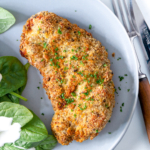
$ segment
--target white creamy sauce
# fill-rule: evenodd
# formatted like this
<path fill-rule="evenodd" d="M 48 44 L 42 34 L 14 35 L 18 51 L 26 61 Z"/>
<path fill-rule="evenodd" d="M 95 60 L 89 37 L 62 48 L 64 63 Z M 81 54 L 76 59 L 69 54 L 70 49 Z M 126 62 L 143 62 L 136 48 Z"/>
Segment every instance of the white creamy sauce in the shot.
<path fill-rule="evenodd" d="M 1 147 L 6 143 L 13 143 L 20 138 L 21 125 L 19 123 L 15 123 L 12 125 L 13 118 L 4 117 L 0 117 L 0 147 Z"/>
<path fill-rule="evenodd" d="M 0 83 L 2 79 L 2 74 L 0 74 Z"/>

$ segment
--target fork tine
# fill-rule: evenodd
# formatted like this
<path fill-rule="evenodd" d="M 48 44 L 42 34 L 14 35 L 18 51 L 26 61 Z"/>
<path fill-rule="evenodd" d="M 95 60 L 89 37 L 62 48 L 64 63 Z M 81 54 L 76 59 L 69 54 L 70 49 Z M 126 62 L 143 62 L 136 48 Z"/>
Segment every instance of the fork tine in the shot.
<path fill-rule="evenodd" d="M 125 18 L 124 11 L 123 13 L 123 8 L 121 2 L 121 0 L 119 0 L 118 4 L 119 4 L 121 14 L 124 26 L 127 32 L 129 32 Z"/>
<path fill-rule="evenodd" d="M 136 30 L 135 29 L 132 22 L 131 16 L 128 9 L 127 5 L 126 0 L 123 0 L 125 7 L 126 11 L 129 21 L 130 25 L 132 30 Z"/>
<path fill-rule="evenodd" d="M 115 0 L 112 0 L 114 11 L 116 16 L 119 18 L 119 16 L 116 5 Z"/>

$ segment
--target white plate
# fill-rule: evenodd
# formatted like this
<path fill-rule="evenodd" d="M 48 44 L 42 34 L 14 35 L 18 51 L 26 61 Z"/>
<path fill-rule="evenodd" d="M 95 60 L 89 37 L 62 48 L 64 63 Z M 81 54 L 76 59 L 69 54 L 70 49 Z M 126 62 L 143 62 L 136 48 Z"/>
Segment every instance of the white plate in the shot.
<path fill-rule="evenodd" d="M 56 150 L 109 150 L 113 149 L 125 133 L 128 126 L 131 120 L 136 104 L 138 92 L 138 77 L 135 56 L 129 39 L 123 27 L 117 19 L 113 14 L 104 4 L 97 0 L 41 0 L 27 0 L 23 1 L 17 0 L 9 1 L 11 0 L 0 0 L 0 6 L 10 11 L 14 15 L 16 19 L 16 23 L 11 29 L 4 33 L 0 35 L 0 56 L 10 55 L 18 57 L 24 65 L 27 61 L 27 60 L 21 57 L 19 53 L 19 41 L 22 30 L 22 28 L 28 18 L 32 15 L 40 11 L 49 10 L 47 11 L 53 12 L 67 19 L 73 23 L 77 24 L 81 27 L 92 33 L 95 38 L 101 41 L 104 46 L 108 49 L 109 58 L 113 63 L 111 67 L 114 73 L 113 79 L 115 83 L 119 96 L 116 95 L 116 105 L 113 112 L 111 120 L 100 134 L 92 141 L 88 140 L 81 143 L 73 142 L 68 146 L 63 146 L 58 144 L 55 149 Z M 28 98 L 28 102 L 21 101 L 21 103 L 34 111 L 42 120 L 45 124 L 50 133 L 50 123 L 54 112 L 53 111 L 50 100 L 49 101 L 44 89 L 42 89 L 42 85 L 38 82 L 42 82 L 42 78 L 38 70 L 30 66 L 28 74 L 28 81 L 27 86 L 23 93 L 24 97 Z M 124 80 L 120 82 L 118 76 L 124 76 L 124 79 Z M 124 102 L 123 112 L 120 112 L 120 107 Z M 93 27 L 92 30 L 87 29 L 90 23 Z M 114 59 L 111 55 L 114 51 L 116 55 Z M 118 57 L 121 57 L 121 60 L 117 61 Z M 36 89 L 40 85 L 40 90 Z M 42 113 L 46 114 L 43 116 L 40 114 Z M 120 87 L 121 91 L 118 90 L 118 87 Z M 124 74 L 128 74 L 127 78 Z M 128 93 L 127 89 L 131 89 Z M 112 134 L 108 134 L 109 131 Z"/>

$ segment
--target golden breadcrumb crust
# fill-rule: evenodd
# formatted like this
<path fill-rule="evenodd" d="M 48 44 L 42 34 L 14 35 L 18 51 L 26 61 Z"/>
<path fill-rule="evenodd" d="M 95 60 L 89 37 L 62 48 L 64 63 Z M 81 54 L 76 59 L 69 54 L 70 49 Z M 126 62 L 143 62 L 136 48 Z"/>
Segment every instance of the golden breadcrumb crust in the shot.
<path fill-rule="evenodd" d="M 43 86 L 47 93 L 48 97 L 51 101 L 55 113 L 51 123 L 51 128 L 59 143 L 63 145 L 68 145 L 73 140 L 80 142 L 82 142 L 90 137 L 91 140 L 98 135 L 101 130 L 105 127 L 111 116 L 114 105 L 115 105 L 114 84 L 112 80 L 113 73 L 110 69 L 110 63 L 107 52 L 100 42 L 93 38 L 92 35 L 85 30 L 80 28 L 75 24 L 70 23 L 68 20 L 56 15 L 56 14 L 43 11 L 29 18 L 23 28 L 23 32 L 21 36 L 20 52 L 22 56 L 28 59 L 29 63 L 38 69 L 41 73 L 43 77 Z"/>

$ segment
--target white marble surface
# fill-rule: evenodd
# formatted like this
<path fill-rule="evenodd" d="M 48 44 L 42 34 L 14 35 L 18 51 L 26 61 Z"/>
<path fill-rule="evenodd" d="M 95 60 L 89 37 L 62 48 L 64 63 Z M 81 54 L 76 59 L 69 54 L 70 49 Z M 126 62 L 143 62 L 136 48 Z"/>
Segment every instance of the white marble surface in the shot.
<path fill-rule="evenodd" d="M 145 127 L 142 114 L 140 104 L 138 100 L 137 106 L 135 110 L 133 118 L 128 129 L 126 133 L 120 142 L 116 147 L 115 150 L 148 150 L 150 149 L 150 145 L 148 139 Z M 138 39 L 136 39 L 135 42 L 136 49 L 139 57 L 142 68 L 142 71 L 147 74 L 147 75 L 150 81 L 150 70 L 149 70 L 147 65 L 146 62 L 144 55 L 142 51 L 142 48 L 139 43 Z M 112 2 L 112 0 L 100 0 L 105 4 L 113 11 Z"/>

